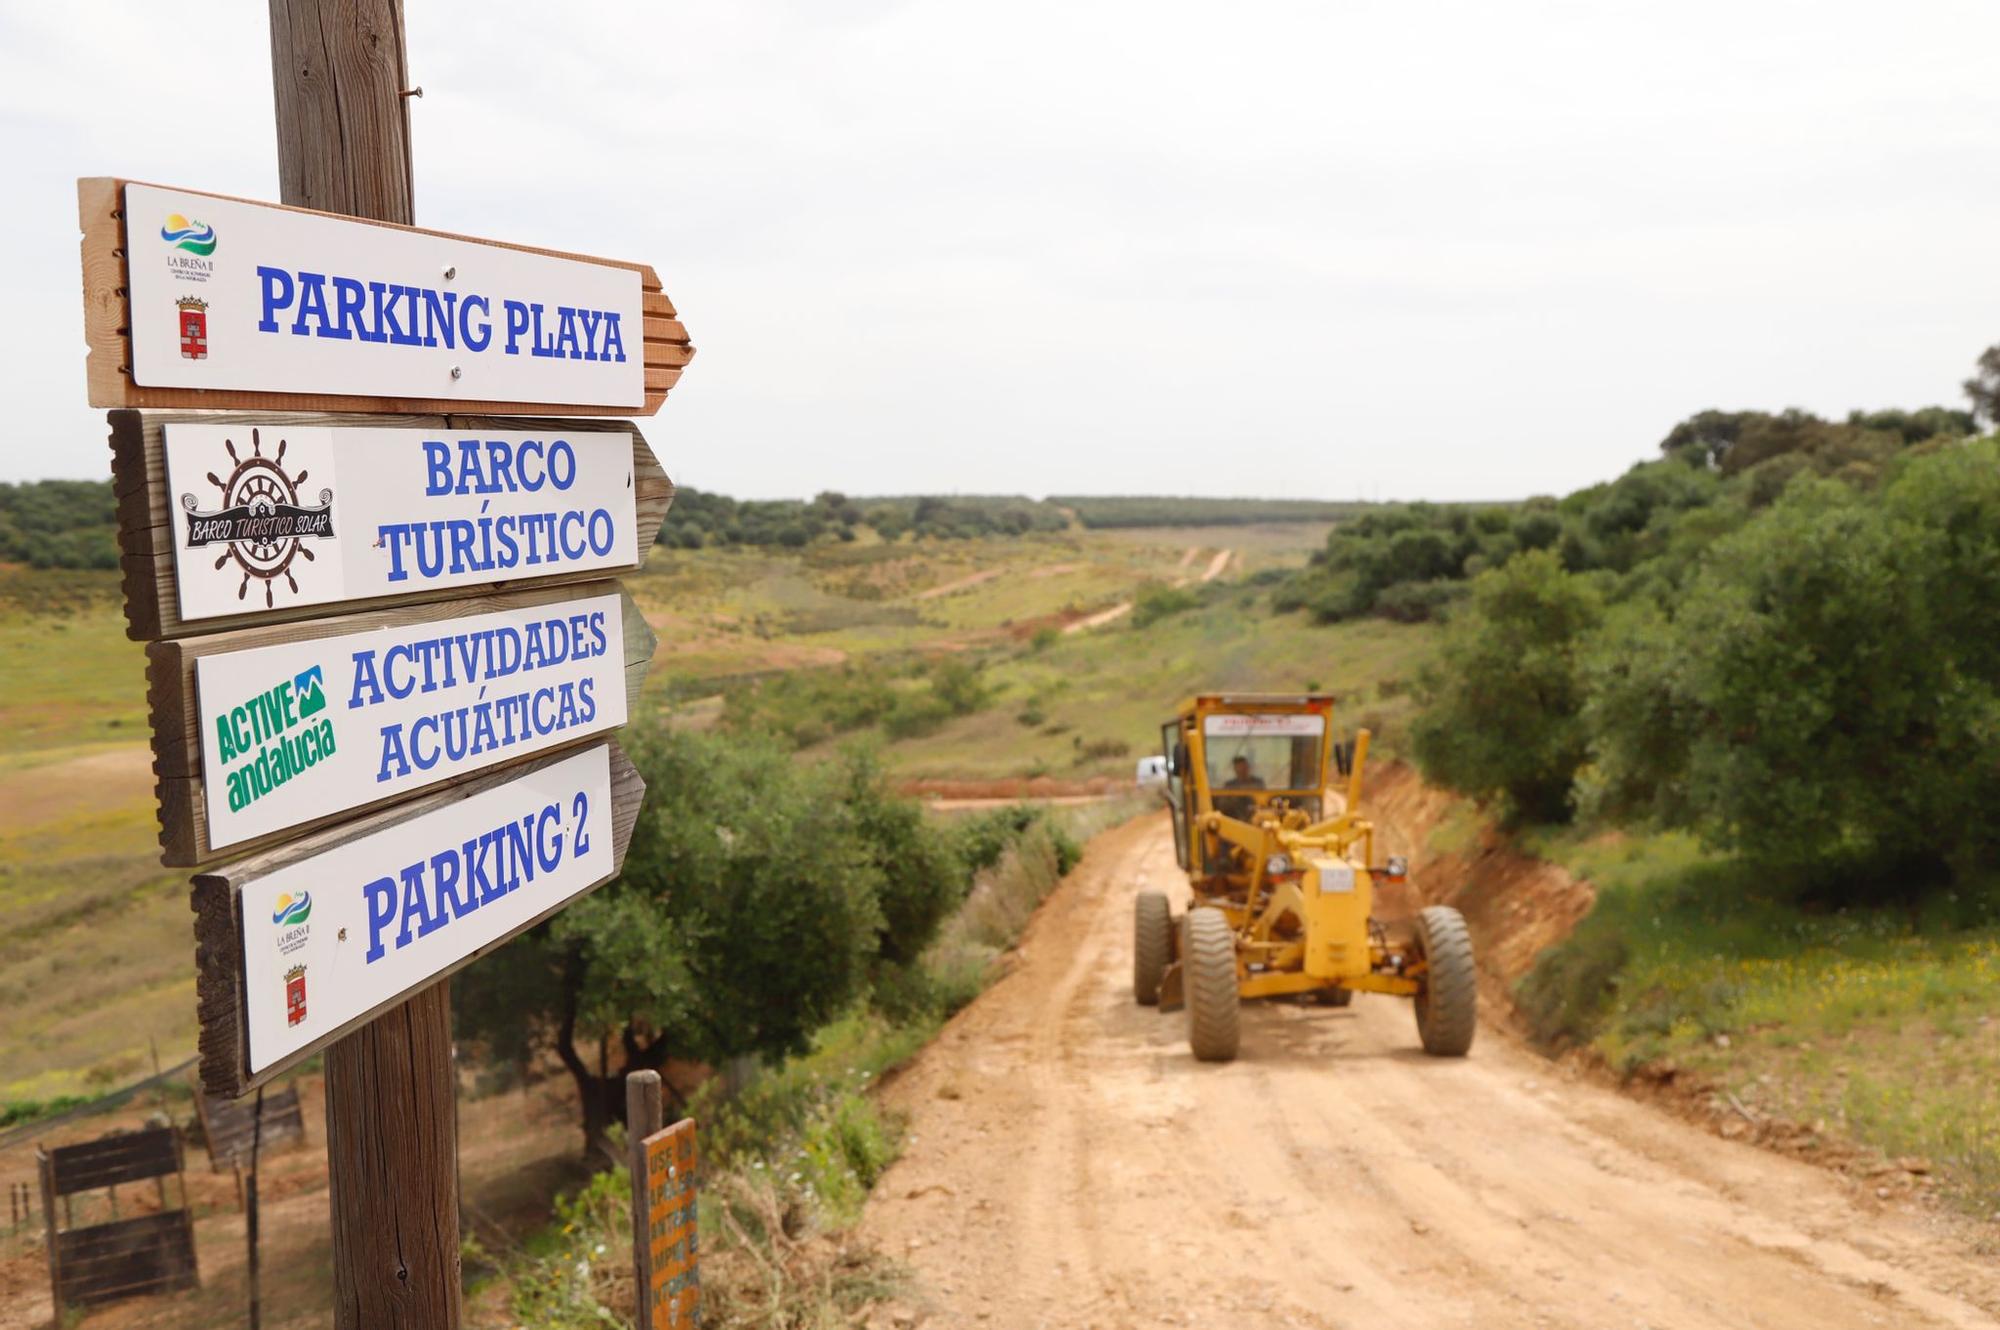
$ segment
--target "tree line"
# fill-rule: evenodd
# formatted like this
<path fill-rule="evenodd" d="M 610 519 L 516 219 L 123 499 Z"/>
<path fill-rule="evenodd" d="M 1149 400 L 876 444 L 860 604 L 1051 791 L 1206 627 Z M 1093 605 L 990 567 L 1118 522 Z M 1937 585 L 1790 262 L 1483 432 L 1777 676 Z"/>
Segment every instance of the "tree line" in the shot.
<path fill-rule="evenodd" d="M 1844 901 L 1910 899 L 1991 873 L 2000 826 L 1983 813 L 2000 794 L 2000 633 L 2000 438 L 1978 435 L 1974 413 L 1941 408 L 1856 414 L 1836 423 L 1801 412 L 1703 412 L 1677 424 L 1661 443 L 1662 458 L 1566 499 L 1468 515 L 1464 527 L 1433 513 L 1403 530 L 1428 532 L 1446 556 L 1416 570 L 1450 586 L 1455 600 L 1437 662 L 1422 679 L 1412 747 L 1427 774 L 1525 821 L 1602 820 L 1687 828 L 1808 891 Z M 1366 585 L 1375 565 L 1343 556 L 1337 566 L 1351 590 Z M 1335 579 L 1332 556 L 1307 573 L 1323 588 Z M 1336 608 L 1361 613 L 1357 589 Z M 1377 591 L 1378 601 L 1399 596 L 1394 581 Z"/>
<path fill-rule="evenodd" d="M 17 484 L 0 482 L 0 559 L 37 568 L 116 569 L 120 561 L 116 535 L 116 503 L 110 481 L 43 480 Z"/>
<path fill-rule="evenodd" d="M 823 542 L 853 542 L 866 530 L 885 540 L 949 540 L 1014 536 L 1071 529 L 1073 522 L 1092 529 L 1144 526 L 1236 525 L 1257 522 L 1331 521 L 1359 511 L 1362 505 L 1299 500 L 1103 497 L 1033 499 L 1016 495 L 854 497 L 828 490 L 808 500 L 742 500 L 693 488 L 680 488 L 660 534 L 660 543 L 671 548 L 696 549 L 715 547 L 801 548 Z M 46 480 L 0 484 L 0 560 L 38 568 L 115 569 L 119 563 L 114 495 L 109 481 Z"/>
<path fill-rule="evenodd" d="M 1879 481 L 1889 463 L 1915 445 L 1976 433 L 1974 413 L 1935 406 L 1917 411 L 1854 412 L 1844 421 L 1828 421 L 1805 411 L 1703 411 L 1676 425 L 1659 445 L 1663 460 L 1637 465 L 1616 480 L 1557 498 L 1540 497 L 1513 504 L 1453 505 L 1417 503 L 1379 507 L 1335 528 L 1304 570 L 1277 591 L 1276 604 L 1282 610 L 1305 610 L 1326 623 L 1371 615 L 1406 621 L 1438 619 L 1466 594 L 1473 579 L 1523 553 L 1548 550 L 1567 572 L 1605 571 L 1622 576 L 1653 557 L 1679 513 L 1709 509 L 1726 498 L 1732 512 L 1749 512 L 1774 502 L 1795 477 L 1808 473 L 1866 487 Z"/>

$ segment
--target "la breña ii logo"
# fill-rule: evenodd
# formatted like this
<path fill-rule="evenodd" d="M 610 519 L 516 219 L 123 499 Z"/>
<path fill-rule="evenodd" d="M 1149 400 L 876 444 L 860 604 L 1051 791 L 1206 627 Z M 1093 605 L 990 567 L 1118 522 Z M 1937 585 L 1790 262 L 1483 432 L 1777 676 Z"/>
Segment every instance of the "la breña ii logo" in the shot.
<path fill-rule="evenodd" d="M 208 256 L 214 252 L 218 240 L 213 227 L 173 212 L 167 218 L 161 230 L 161 238 L 178 249 L 199 256 Z"/>
<path fill-rule="evenodd" d="M 299 489 L 309 473 L 288 474 L 282 465 L 287 445 L 281 438 L 274 458 L 262 456 L 260 430 L 252 429 L 253 452 L 249 458 L 239 458 L 234 440 L 223 441 L 234 467 L 225 480 L 211 471 L 206 478 L 222 492 L 222 507 L 203 512 L 195 494 L 185 492 L 180 499 L 187 519 L 187 547 L 191 549 L 222 543 L 228 547 L 214 563 L 218 572 L 234 560 L 243 574 L 237 595 L 244 600 L 251 580 L 263 581 L 267 608 L 274 604 L 273 583 L 282 576 L 294 594 L 299 588 L 290 568 L 296 558 L 311 562 L 315 557 L 305 541 L 332 538 L 330 487 L 320 489 L 318 506 L 301 505 Z"/>

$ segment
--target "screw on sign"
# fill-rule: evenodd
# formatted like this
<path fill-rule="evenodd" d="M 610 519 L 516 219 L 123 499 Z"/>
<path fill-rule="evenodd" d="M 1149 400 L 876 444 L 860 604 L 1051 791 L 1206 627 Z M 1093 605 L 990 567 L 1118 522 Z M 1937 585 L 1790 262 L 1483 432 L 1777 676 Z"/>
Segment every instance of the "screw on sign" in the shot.
<path fill-rule="evenodd" d="M 649 1269 L 651 1324 L 655 1329 L 697 1326 L 700 1322 L 700 1292 L 696 1189 L 697 1157 L 694 1121 L 687 1118 L 646 1138 L 644 1143 L 647 1178 Z"/>

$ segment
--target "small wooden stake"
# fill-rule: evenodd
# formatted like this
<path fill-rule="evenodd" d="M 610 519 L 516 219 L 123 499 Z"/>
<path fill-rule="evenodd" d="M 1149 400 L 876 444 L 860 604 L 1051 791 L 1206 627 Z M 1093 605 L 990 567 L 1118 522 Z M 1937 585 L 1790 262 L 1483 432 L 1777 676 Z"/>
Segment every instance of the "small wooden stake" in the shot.
<path fill-rule="evenodd" d="M 249 1330 L 260 1330 L 259 1241 L 258 1171 L 262 1129 L 264 1089 L 261 1085 L 256 1092 L 249 1174 L 245 1194 L 247 1268 L 249 1291 L 248 1318 Z"/>
<path fill-rule="evenodd" d="M 652 1315 L 648 1177 L 645 1141 L 664 1126 L 661 1075 L 655 1070 L 640 1070 L 627 1075 L 627 1125 L 632 1211 L 634 1269 L 637 1276 L 635 1330 L 653 1330 Z"/>

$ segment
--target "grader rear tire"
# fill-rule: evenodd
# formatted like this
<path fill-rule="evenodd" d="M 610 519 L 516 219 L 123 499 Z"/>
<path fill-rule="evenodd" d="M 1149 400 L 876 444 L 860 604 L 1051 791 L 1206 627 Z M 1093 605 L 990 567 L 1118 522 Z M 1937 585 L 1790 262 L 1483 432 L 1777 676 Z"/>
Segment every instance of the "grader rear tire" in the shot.
<path fill-rule="evenodd" d="M 1236 1057 L 1240 1043 L 1239 996 L 1234 934 L 1220 909 L 1203 908 L 1189 911 L 1185 922 L 1183 966 L 1190 1048 L 1198 1061 L 1230 1061 Z"/>
<path fill-rule="evenodd" d="M 1428 966 L 1421 991 L 1416 995 L 1414 1005 L 1422 1047 L 1430 1056 L 1459 1057 L 1468 1053 L 1476 1031 L 1477 980 L 1471 941 L 1463 918 L 1455 908 L 1434 905 L 1421 911 L 1417 923 L 1417 947 Z"/>
<path fill-rule="evenodd" d="M 1161 979 L 1170 961 L 1173 944 L 1173 925 L 1169 903 L 1165 895 L 1157 891 L 1141 891 L 1135 898 L 1134 997 L 1141 1006 L 1158 1004 Z"/>

